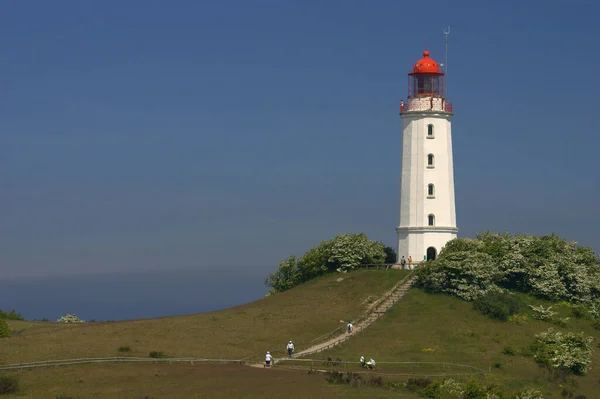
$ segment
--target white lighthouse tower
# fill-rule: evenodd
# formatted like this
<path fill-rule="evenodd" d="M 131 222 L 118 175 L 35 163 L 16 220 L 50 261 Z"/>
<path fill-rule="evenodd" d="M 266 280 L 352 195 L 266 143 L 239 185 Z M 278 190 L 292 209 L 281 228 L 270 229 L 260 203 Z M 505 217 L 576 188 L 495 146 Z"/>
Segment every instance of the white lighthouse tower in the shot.
<path fill-rule="evenodd" d="M 453 167 L 451 126 L 452 106 L 445 98 L 445 77 L 438 63 L 429 57 L 429 52 L 425 50 L 422 58 L 414 64 L 413 69 L 408 75 L 408 97 L 406 103 L 401 100 L 400 113 L 402 121 L 401 190 L 399 225 L 396 229 L 398 241 L 398 263 L 403 255 L 407 260 L 410 256 L 415 263 L 428 259 L 435 259 L 446 243 L 457 236 Z"/>

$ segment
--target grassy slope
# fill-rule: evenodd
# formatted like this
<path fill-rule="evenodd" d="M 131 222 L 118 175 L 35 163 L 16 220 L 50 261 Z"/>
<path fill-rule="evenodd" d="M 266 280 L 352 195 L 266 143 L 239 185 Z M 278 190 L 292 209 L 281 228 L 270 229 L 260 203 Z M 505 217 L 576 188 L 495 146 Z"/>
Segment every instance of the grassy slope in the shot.
<path fill-rule="evenodd" d="M 283 347 L 289 338 L 295 339 L 302 350 L 302 343 L 341 325 L 340 320 L 354 318 L 363 311 L 370 294 L 385 292 L 406 273 L 396 271 L 360 271 L 347 274 L 342 282 L 336 282 L 337 275 L 313 281 L 295 289 L 246 305 L 222 311 L 190 316 L 124 322 L 67 326 L 54 324 L 10 322 L 12 329 L 26 328 L 21 336 L 2 340 L 0 360 L 5 363 L 56 358 L 117 355 L 116 348 L 121 345 L 132 345 L 134 355 L 146 356 L 150 350 L 161 350 L 173 356 L 240 357 L 255 352 L 261 353 L 279 343 Z M 563 331 L 583 331 L 600 341 L 600 332 L 591 328 L 587 322 L 572 317 L 566 329 L 529 318 L 523 325 L 494 321 L 473 310 L 471 304 L 446 295 L 433 295 L 413 288 L 396 306 L 367 329 L 341 345 L 312 357 L 325 359 L 328 355 L 356 362 L 361 354 L 382 361 L 443 361 L 473 365 L 486 369 L 491 366 L 492 374 L 484 378 L 484 382 L 494 382 L 514 391 L 528 385 L 543 389 L 545 398 L 559 398 L 563 387 L 550 383 L 531 357 L 504 355 L 504 347 L 525 348 L 533 341 L 533 335 L 551 327 Z M 333 397 L 337 394 L 346 397 L 414 397 L 407 393 L 398 393 L 372 388 L 354 388 L 327 384 L 322 377 L 281 370 L 267 370 L 236 366 L 188 366 L 112 364 L 62 367 L 55 369 L 41 369 L 20 373 L 24 388 L 22 397 L 35 397 L 40 392 L 62 393 L 82 397 L 136 397 L 150 395 L 157 397 L 189 397 L 195 391 L 216 397 L 241 396 L 282 397 L 282 393 L 291 387 L 292 397 Z M 600 379 L 600 349 L 594 354 L 591 372 L 585 377 L 573 377 L 564 387 L 589 399 L 595 397 Z M 562 317 L 572 316 L 567 308 L 556 306 Z M 528 303 L 542 303 L 525 296 L 521 297 Z M 386 369 L 390 373 L 407 371 Z M 350 366 L 348 370 L 358 370 L 358 366 Z"/>
<path fill-rule="evenodd" d="M 561 306 L 555 306 L 552 310 L 559 310 L 561 317 L 571 317 L 566 328 L 561 328 L 548 323 L 531 319 L 530 308 L 524 311 L 530 315 L 524 324 L 494 321 L 472 309 L 471 304 L 446 295 L 429 294 L 419 289 L 412 289 L 392 310 L 377 321 L 368 329 L 341 345 L 323 353 L 322 356 L 340 357 L 345 360 L 357 360 L 362 355 L 374 358 L 379 361 L 390 361 L 451 362 L 477 366 L 487 370 L 490 366 L 492 372 L 484 381 L 497 383 L 513 391 L 525 386 L 539 387 L 544 391 L 544 398 L 560 397 L 563 387 L 549 382 L 531 357 L 504 355 L 503 351 L 508 345 L 518 349 L 525 348 L 533 342 L 534 335 L 551 327 L 561 331 L 584 332 L 595 337 L 594 345 L 600 342 L 600 332 L 591 328 L 587 322 L 573 318 L 569 309 Z M 600 375 L 600 349 L 597 349 L 592 360 L 592 368 L 587 376 L 570 378 L 576 383 L 568 383 L 564 386 L 577 394 L 585 394 L 588 399 L 596 397 Z M 548 303 L 521 296 L 526 303 Z M 422 351 L 430 347 L 435 351 Z M 496 368 L 496 363 L 502 367 Z M 397 371 L 404 372 L 405 368 Z"/>
<path fill-rule="evenodd" d="M 133 350 L 126 355 L 146 357 L 150 351 L 161 351 L 172 357 L 241 358 L 255 353 L 263 355 L 266 350 L 282 352 L 290 339 L 295 341 L 297 350 L 303 349 L 303 343 L 343 325 L 340 320 L 354 319 L 364 312 L 370 300 L 388 290 L 405 275 L 404 271 L 388 270 L 360 270 L 343 275 L 343 281 L 338 281 L 340 274 L 329 276 L 311 281 L 299 287 L 252 303 L 225 310 L 195 315 L 106 323 L 88 323 L 73 325 L 38 322 L 9 322 L 11 330 L 24 330 L 20 335 L 2 340 L 0 347 L 0 363 L 14 363 L 54 359 L 117 356 L 119 346 L 130 346 Z"/>
<path fill-rule="evenodd" d="M 233 398 L 296 398 L 301 399 L 312 398 L 415 398 L 417 396 L 391 392 L 380 388 L 364 387 L 355 388 L 343 385 L 335 385 L 327 383 L 321 374 L 312 374 L 282 369 L 263 369 L 237 365 L 193 365 L 112 364 L 110 365 L 88 365 L 63 367 L 13 373 L 19 376 L 23 389 L 14 398 L 24 399 L 53 398 L 62 396 L 72 398 L 140 399 L 146 396 L 154 399 Z"/>

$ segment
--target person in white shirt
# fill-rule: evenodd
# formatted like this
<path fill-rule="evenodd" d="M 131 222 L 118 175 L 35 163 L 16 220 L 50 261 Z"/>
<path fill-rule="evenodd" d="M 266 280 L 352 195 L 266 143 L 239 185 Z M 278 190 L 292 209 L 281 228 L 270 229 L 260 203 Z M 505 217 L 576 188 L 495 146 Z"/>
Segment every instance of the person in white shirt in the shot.
<path fill-rule="evenodd" d="M 360 363 L 362 368 L 363 368 L 367 367 L 365 365 L 365 360 L 364 356 L 361 356 L 360 359 Z"/>
<path fill-rule="evenodd" d="M 348 334 L 352 333 L 353 327 L 352 323 L 350 322 L 348 322 L 347 329 Z"/>
<path fill-rule="evenodd" d="M 374 359 L 373 358 L 369 358 L 371 359 L 366 363 L 366 366 L 370 369 L 374 369 L 376 365 L 376 363 Z"/>
<path fill-rule="evenodd" d="M 270 367 L 272 359 L 272 357 L 269 351 L 267 351 L 265 358 L 266 367 Z"/>
<path fill-rule="evenodd" d="M 287 348 L 288 355 L 291 359 L 293 352 L 294 354 L 294 345 L 292 341 L 289 341 Z"/>

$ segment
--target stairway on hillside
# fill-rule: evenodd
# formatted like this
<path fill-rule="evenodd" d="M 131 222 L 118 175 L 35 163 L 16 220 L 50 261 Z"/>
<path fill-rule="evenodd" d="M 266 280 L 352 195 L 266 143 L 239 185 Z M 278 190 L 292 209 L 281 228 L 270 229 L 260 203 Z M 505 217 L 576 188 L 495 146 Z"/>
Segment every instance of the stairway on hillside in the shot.
<path fill-rule="evenodd" d="M 324 342 L 312 346 L 295 354 L 296 357 L 298 357 L 320 352 L 326 349 L 328 349 L 346 340 L 355 334 L 365 329 L 385 313 L 405 295 L 415 281 L 416 277 L 409 275 L 408 280 L 394 288 L 384 296 L 380 303 L 373 307 L 373 309 L 361 320 L 354 326 L 354 330 L 352 334 L 343 333 Z"/>

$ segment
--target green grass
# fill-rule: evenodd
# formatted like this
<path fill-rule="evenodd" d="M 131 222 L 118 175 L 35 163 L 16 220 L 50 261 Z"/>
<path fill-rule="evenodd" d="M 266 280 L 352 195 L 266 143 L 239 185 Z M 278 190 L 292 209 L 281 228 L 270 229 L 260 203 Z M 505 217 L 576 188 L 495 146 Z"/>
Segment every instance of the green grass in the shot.
<path fill-rule="evenodd" d="M 11 330 L 23 330 L 20 335 L 1 340 L 0 351 L 0 362 L 5 364 L 56 359 L 117 356 L 121 355 L 147 357 L 151 351 L 161 352 L 170 357 L 192 357 L 237 359 L 256 354 L 262 356 L 267 350 L 282 354 L 289 339 L 295 341 L 297 351 L 302 350 L 306 342 L 338 327 L 342 330 L 346 321 L 356 319 L 366 310 L 372 300 L 391 288 L 407 273 L 395 270 L 359 270 L 346 274 L 336 274 L 317 279 L 290 290 L 255 302 L 221 311 L 185 316 L 119 322 L 68 324 L 37 322 L 9 321 Z M 119 347 L 131 347 L 127 353 L 119 352 Z"/>
<path fill-rule="evenodd" d="M 222 311 L 186 316 L 121 322 L 68 325 L 10 321 L 11 329 L 24 330 L 21 334 L 1 341 L 0 360 L 3 364 L 40 360 L 127 355 L 147 357 L 152 350 L 162 352 L 171 357 L 240 358 L 254 354 L 263 355 L 266 350 L 282 353 L 288 340 L 294 339 L 298 351 L 304 349 L 308 341 L 336 328 L 343 330 L 346 320 L 357 319 L 378 296 L 387 291 L 407 273 L 402 271 L 364 270 L 346 274 L 326 276 L 282 293 L 245 305 Z M 385 366 L 380 362 L 448 362 L 475 366 L 491 371 L 487 376 L 456 377 L 463 381 L 472 378 L 484 383 L 500 384 L 508 394 L 526 386 L 542 389 L 545 398 L 562 398 L 561 391 L 565 389 L 592 399 L 600 386 L 600 349 L 594 355 L 590 372 L 585 376 L 570 376 L 567 382 L 551 382 L 530 355 L 525 355 L 536 334 L 551 327 L 561 331 L 583 332 L 596 338 L 595 345 L 600 343 L 600 331 L 593 329 L 588 322 L 574 318 L 568 306 L 554 305 L 560 317 L 571 317 L 566 328 L 532 319 L 530 309 L 524 305 L 523 312 L 527 317 L 522 324 L 492 320 L 472 309 L 472 304 L 446 295 L 429 294 L 419 289 L 411 289 L 400 302 L 368 328 L 337 347 L 312 356 L 317 360 L 314 367 L 325 368 L 322 363 L 328 356 L 356 363 L 344 366 L 342 371 L 359 371 L 358 360 L 361 355 L 375 358 L 380 364 L 378 371 L 391 374 L 384 379 L 407 379 L 392 374 L 416 373 L 420 375 L 465 372 L 458 368 L 434 366 Z M 415 394 L 370 387 L 353 387 L 329 384 L 321 374 L 314 375 L 282 368 L 269 370 L 237 365 L 102 364 L 38 369 L 18 372 L 23 389 L 17 398 L 40 397 L 41 393 L 78 397 L 141 398 L 147 395 L 154 398 L 233 397 L 372 397 L 416 398 Z M 518 295 L 525 304 L 551 304 L 523 295 Z M 119 347 L 130 347 L 131 351 L 119 352 Z"/>
<path fill-rule="evenodd" d="M 595 344 L 599 342 L 600 332 L 590 327 L 588 322 L 573 318 L 568 307 L 554 305 L 553 310 L 558 310 L 561 317 L 571 317 L 565 329 L 546 322 L 531 319 L 531 310 L 525 305 L 523 311 L 529 316 L 522 325 L 511 322 L 495 321 L 472 309 L 472 304 L 447 295 L 427 293 L 419 289 L 411 289 L 398 304 L 366 330 L 346 342 L 323 353 L 323 357 L 331 356 L 358 362 L 359 356 L 372 357 L 380 362 L 448 362 L 476 366 L 492 372 L 481 381 L 500 384 L 510 390 L 516 390 L 526 386 L 537 387 L 544 391 L 544 398 L 559 397 L 563 387 L 593 399 L 600 385 L 600 349 L 595 352 L 592 362 L 592 369 L 587 376 L 572 376 L 567 384 L 551 383 L 532 358 L 520 354 L 534 341 L 534 335 L 551 327 L 561 331 L 584 332 L 595 337 Z M 526 304 L 550 303 L 519 295 Z M 517 350 L 517 355 L 504 354 L 507 347 Z M 396 373 L 407 372 L 407 367 L 397 367 Z"/>
<path fill-rule="evenodd" d="M 61 396 L 72 398 L 141 399 L 146 397 L 154 399 L 233 398 L 296 398 L 301 399 L 312 398 L 416 398 L 415 395 L 370 387 L 356 387 L 328 384 L 322 374 L 309 374 L 305 371 L 300 372 L 283 369 L 266 369 L 237 365 L 165 365 L 143 364 L 112 364 L 110 365 L 93 365 L 69 366 L 10 373 L 19 376 L 22 388 L 18 394 L 9 397 L 23 399 L 55 398 Z"/>

